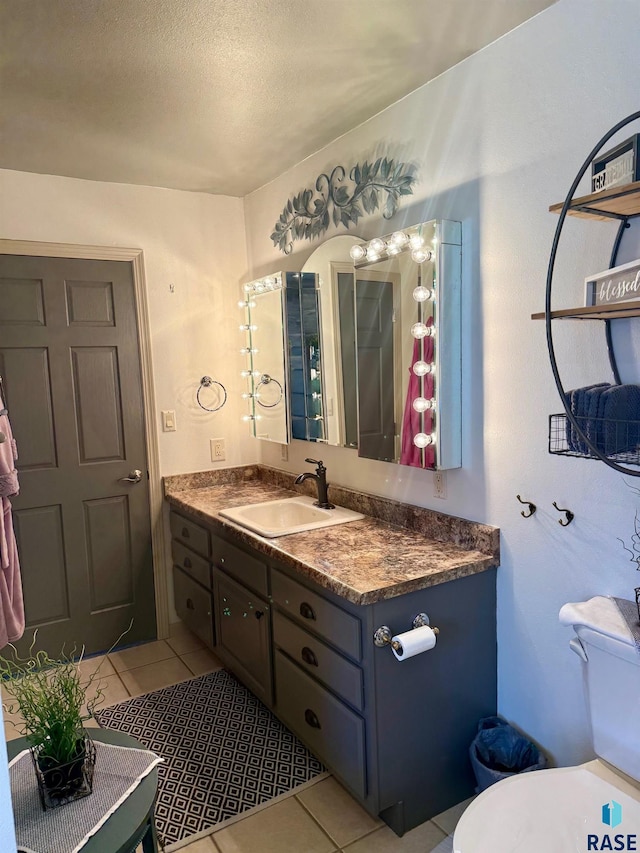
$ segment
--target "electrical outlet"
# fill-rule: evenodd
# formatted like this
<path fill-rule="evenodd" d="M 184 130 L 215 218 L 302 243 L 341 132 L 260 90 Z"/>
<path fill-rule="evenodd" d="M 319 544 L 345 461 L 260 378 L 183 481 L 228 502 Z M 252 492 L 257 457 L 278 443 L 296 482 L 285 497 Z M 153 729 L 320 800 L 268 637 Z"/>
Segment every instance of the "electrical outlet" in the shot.
<path fill-rule="evenodd" d="M 214 462 L 224 461 L 226 457 L 225 450 L 225 439 L 220 438 L 210 440 L 211 460 Z"/>
<path fill-rule="evenodd" d="M 447 490 L 446 473 L 443 471 L 434 471 L 434 497 L 441 499 L 447 499 Z"/>
<path fill-rule="evenodd" d="M 288 445 L 284 444 L 281 444 L 281 461 L 288 461 Z"/>

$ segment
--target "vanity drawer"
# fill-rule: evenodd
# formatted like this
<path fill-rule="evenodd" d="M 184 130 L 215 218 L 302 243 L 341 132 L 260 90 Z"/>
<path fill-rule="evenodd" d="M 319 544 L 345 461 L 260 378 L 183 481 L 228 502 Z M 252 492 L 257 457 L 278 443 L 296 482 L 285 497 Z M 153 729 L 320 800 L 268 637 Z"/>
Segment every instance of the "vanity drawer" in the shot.
<path fill-rule="evenodd" d="M 275 652 L 276 675 L 276 709 L 283 722 L 307 744 L 312 751 L 336 773 L 354 792 L 362 797 L 366 797 L 365 721 L 286 658 L 279 650 Z"/>
<path fill-rule="evenodd" d="M 322 682 L 357 710 L 363 710 L 363 674 L 360 668 L 343 657 L 280 613 L 275 611 L 273 617 L 274 643 L 313 677 Z"/>
<path fill-rule="evenodd" d="M 170 527 L 172 536 L 185 544 L 190 548 L 200 554 L 206 557 L 210 556 L 210 535 L 208 530 L 200 526 L 196 523 L 174 512 L 170 512 Z"/>
<path fill-rule="evenodd" d="M 214 563 L 224 570 L 228 574 L 234 577 L 244 585 L 265 596 L 268 594 L 267 566 L 255 557 L 217 536 L 212 533 L 212 559 Z"/>
<path fill-rule="evenodd" d="M 215 644 L 214 639 L 212 597 L 211 592 L 205 589 L 180 569 L 174 565 L 173 572 L 175 607 L 177 614 L 189 629 L 203 640 L 209 647 L 213 648 Z"/>
<path fill-rule="evenodd" d="M 211 570 L 209 562 L 181 544 L 173 539 L 171 544 L 173 563 L 204 586 L 211 590 Z"/>
<path fill-rule="evenodd" d="M 325 638 L 334 646 L 343 651 L 355 660 L 361 660 L 361 625 L 359 620 L 274 568 L 272 572 L 272 594 L 274 603 L 304 625 L 311 631 Z"/>

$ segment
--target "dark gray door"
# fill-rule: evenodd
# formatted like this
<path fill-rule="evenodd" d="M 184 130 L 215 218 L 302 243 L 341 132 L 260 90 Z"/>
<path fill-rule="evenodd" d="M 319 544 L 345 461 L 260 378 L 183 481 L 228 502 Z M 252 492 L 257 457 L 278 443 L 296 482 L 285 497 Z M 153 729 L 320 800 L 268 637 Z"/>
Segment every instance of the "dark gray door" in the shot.
<path fill-rule="evenodd" d="M 356 282 L 356 325 L 357 335 L 359 456 L 388 461 L 395 461 L 394 381 L 393 334 L 393 285 L 391 281 L 362 280 L 358 278 Z"/>
<path fill-rule="evenodd" d="M 339 306 L 340 346 L 342 376 L 344 396 L 344 423 L 345 445 L 356 448 L 358 444 L 357 423 L 357 379 L 355 367 L 356 359 L 355 327 L 354 276 L 352 272 L 346 273 L 339 272 L 337 276 L 337 285 Z"/>
<path fill-rule="evenodd" d="M 127 262 L 0 255 L 0 373 L 4 380 L 8 408 L 19 456 L 20 495 L 12 500 L 23 582 L 27 628 L 19 647 L 25 650 L 37 626 L 40 646 L 57 655 L 63 645 L 85 645 L 88 653 L 107 649 L 134 618 L 126 643 L 155 638 L 156 630 L 147 467 L 134 289 L 131 265 Z M 137 468 L 142 473 L 139 482 L 125 481 Z"/>

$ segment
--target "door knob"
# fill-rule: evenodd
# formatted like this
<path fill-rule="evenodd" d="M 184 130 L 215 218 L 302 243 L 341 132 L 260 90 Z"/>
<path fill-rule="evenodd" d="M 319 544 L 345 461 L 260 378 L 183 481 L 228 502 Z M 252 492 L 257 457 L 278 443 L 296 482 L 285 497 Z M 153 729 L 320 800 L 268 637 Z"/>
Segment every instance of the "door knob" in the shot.
<path fill-rule="evenodd" d="M 121 478 L 121 481 L 128 482 L 137 483 L 141 481 L 142 477 L 142 471 L 138 469 L 133 469 L 135 470 L 131 471 L 128 477 Z"/>

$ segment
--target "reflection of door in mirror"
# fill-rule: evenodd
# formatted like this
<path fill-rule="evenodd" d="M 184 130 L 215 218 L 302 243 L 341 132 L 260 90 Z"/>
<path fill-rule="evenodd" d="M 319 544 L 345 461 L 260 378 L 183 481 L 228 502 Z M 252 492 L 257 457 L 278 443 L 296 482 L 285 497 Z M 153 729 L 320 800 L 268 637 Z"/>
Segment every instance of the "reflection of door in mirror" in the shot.
<path fill-rule="evenodd" d="M 399 423 L 396 398 L 397 380 L 400 360 L 398 351 L 401 341 L 395 330 L 400 326 L 397 308 L 399 304 L 400 278 L 397 273 L 370 272 L 357 275 L 355 299 L 357 352 L 358 402 L 358 444 L 360 455 L 384 461 L 396 461 L 396 423 Z"/>
<path fill-rule="evenodd" d="M 358 439 L 357 418 L 357 393 L 354 277 L 352 265 L 332 264 L 332 287 L 333 303 L 335 308 L 333 328 L 335 332 L 335 360 L 339 367 L 336 371 L 335 417 L 336 425 L 336 443 L 356 448 Z"/>

